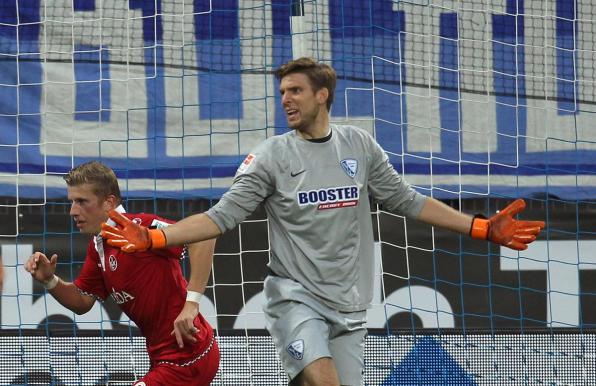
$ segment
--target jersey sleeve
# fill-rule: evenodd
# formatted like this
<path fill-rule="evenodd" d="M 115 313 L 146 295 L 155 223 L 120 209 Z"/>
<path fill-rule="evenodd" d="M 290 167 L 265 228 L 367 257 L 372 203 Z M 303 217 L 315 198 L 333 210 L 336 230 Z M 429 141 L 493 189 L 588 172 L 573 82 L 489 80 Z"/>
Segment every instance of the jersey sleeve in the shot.
<path fill-rule="evenodd" d="M 152 250 L 154 254 L 170 258 L 174 258 L 178 259 L 188 257 L 188 252 L 186 246 L 182 247 L 172 247 L 164 249 Z M 147 217 L 142 219 L 143 225 L 152 228 L 161 229 L 166 227 L 175 223 L 176 222 L 171 220 L 162 218 L 158 216 L 152 215 L 148 215 Z"/>
<path fill-rule="evenodd" d="M 373 198 L 380 202 L 390 211 L 395 212 L 410 218 L 417 218 L 424 204 L 426 197 L 415 190 L 400 176 L 391 164 L 387 155 L 378 143 L 368 133 L 364 133 L 367 152 L 370 157 L 369 174 L 368 186 Z"/>
<path fill-rule="evenodd" d="M 220 201 L 205 213 L 213 220 L 223 233 L 232 229 L 252 213 L 260 203 L 273 193 L 274 187 L 274 177 L 272 172 L 274 166 L 271 160 L 271 155 L 268 150 L 271 145 L 269 141 L 265 141 L 252 152 L 245 159 L 238 169 L 232 185 L 228 191 L 223 195 Z"/>
<path fill-rule="evenodd" d="M 101 270 L 101 265 L 99 260 L 99 256 L 92 241 L 88 244 L 87 254 L 80 273 L 74 281 L 74 285 L 79 288 L 80 291 L 88 295 L 91 295 L 102 300 L 105 300 L 109 294 L 105 287 Z"/>

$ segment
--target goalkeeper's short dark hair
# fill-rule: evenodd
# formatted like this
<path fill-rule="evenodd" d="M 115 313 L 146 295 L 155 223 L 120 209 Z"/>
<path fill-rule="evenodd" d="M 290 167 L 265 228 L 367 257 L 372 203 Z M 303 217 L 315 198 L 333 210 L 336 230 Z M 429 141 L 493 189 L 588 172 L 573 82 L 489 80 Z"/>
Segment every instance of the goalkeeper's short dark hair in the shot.
<path fill-rule="evenodd" d="M 280 66 L 274 73 L 277 79 L 281 81 L 282 78 L 293 73 L 301 73 L 306 75 L 310 81 L 312 87 L 315 92 L 323 88 L 327 88 L 329 94 L 326 105 L 329 112 L 334 99 L 337 76 L 335 70 L 330 66 L 326 64 L 317 62 L 313 59 L 308 57 L 302 57 L 288 62 Z"/>

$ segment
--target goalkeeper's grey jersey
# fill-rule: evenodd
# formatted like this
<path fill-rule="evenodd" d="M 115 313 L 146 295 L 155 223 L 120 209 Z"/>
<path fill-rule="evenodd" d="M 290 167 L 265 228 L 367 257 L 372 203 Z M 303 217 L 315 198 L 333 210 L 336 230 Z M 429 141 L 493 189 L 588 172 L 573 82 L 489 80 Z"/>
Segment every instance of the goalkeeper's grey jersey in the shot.
<path fill-rule="evenodd" d="M 331 125 L 331 138 L 324 142 L 313 142 L 304 139 L 294 131 L 267 139 L 253 150 L 240 166 L 230 189 L 222 197 L 219 203 L 206 212 L 223 232 L 232 229 L 254 211 L 263 200 L 269 221 L 271 252 L 269 266 L 274 273 L 297 281 L 331 307 L 344 312 L 363 310 L 370 305 L 373 292 L 374 256 L 373 233 L 369 201 L 369 194 L 391 211 L 416 218 L 424 203 L 425 197 L 414 190 L 400 177 L 389 162 L 386 154 L 370 135 L 357 127 Z"/>

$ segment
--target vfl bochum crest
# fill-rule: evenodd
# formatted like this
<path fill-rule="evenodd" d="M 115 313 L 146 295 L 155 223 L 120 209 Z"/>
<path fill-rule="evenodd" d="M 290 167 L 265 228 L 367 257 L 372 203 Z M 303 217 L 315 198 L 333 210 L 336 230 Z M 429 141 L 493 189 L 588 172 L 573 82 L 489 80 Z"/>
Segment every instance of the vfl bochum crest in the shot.
<path fill-rule="evenodd" d="M 346 173 L 349 177 L 354 178 L 357 172 L 358 168 L 358 164 L 357 160 L 353 159 L 345 159 L 340 162 L 341 166 Z"/>
<path fill-rule="evenodd" d="M 290 355 L 294 358 L 298 360 L 302 360 L 303 358 L 304 346 L 304 342 L 301 338 L 300 340 L 296 340 L 292 342 L 287 346 L 287 350 Z"/>

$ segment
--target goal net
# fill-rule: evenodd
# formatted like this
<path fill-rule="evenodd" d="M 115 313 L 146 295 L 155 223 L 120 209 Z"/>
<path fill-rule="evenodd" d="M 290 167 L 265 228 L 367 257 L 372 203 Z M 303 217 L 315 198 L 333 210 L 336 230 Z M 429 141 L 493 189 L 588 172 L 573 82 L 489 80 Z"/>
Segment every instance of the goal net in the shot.
<path fill-rule="evenodd" d="M 374 206 L 375 258 L 374 303 L 368 314 L 364 377 L 366 385 L 431 384 L 500 385 L 539 384 L 596 384 L 596 152 L 594 67 L 596 63 L 594 5 L 586 0 L 421 1 L 361 0 L 157 0 L 153 1 L 81 0 L 8 0 L 0 5 L 0 249 L 6 272 L 0 303 L 0 384 L 129 384 L 149 370 L 143 337 L 113 301 L 98 303 L 85 315 L 75 315 L 57 303 L 22 267 L 33 251 L 59 255 L 58 276 L 71 282 L 81 270 L 88 236 L 79 234 L 70 219 L 63 175 L 73 166 L 96 158 L 116 170 L 128 212 L 148 212 L 176 220 L 206 210 L 229 188 L 238 165 L 253 147 L 270 136 L 288 131 L 272 71 L 295 56 L 310 56 L 333 65 L 339 76 L 331 120 L 358 126 L 374 135 L 399 173 L 418 190 L 465 212 L 491 214 L 519 196 L 529 204 L 522 217 L 546 220 L 548 229 L 526 251 L 518 253 L 420 224 Z M 264 325 L 262 292 L 269 252 L 267 221 L 262 207 L 245 222 L 218 240 L 211 278 L 200 310 L 216 329 L 222 357 L 215 385 L 282 385 L 288 382 Z"/>

